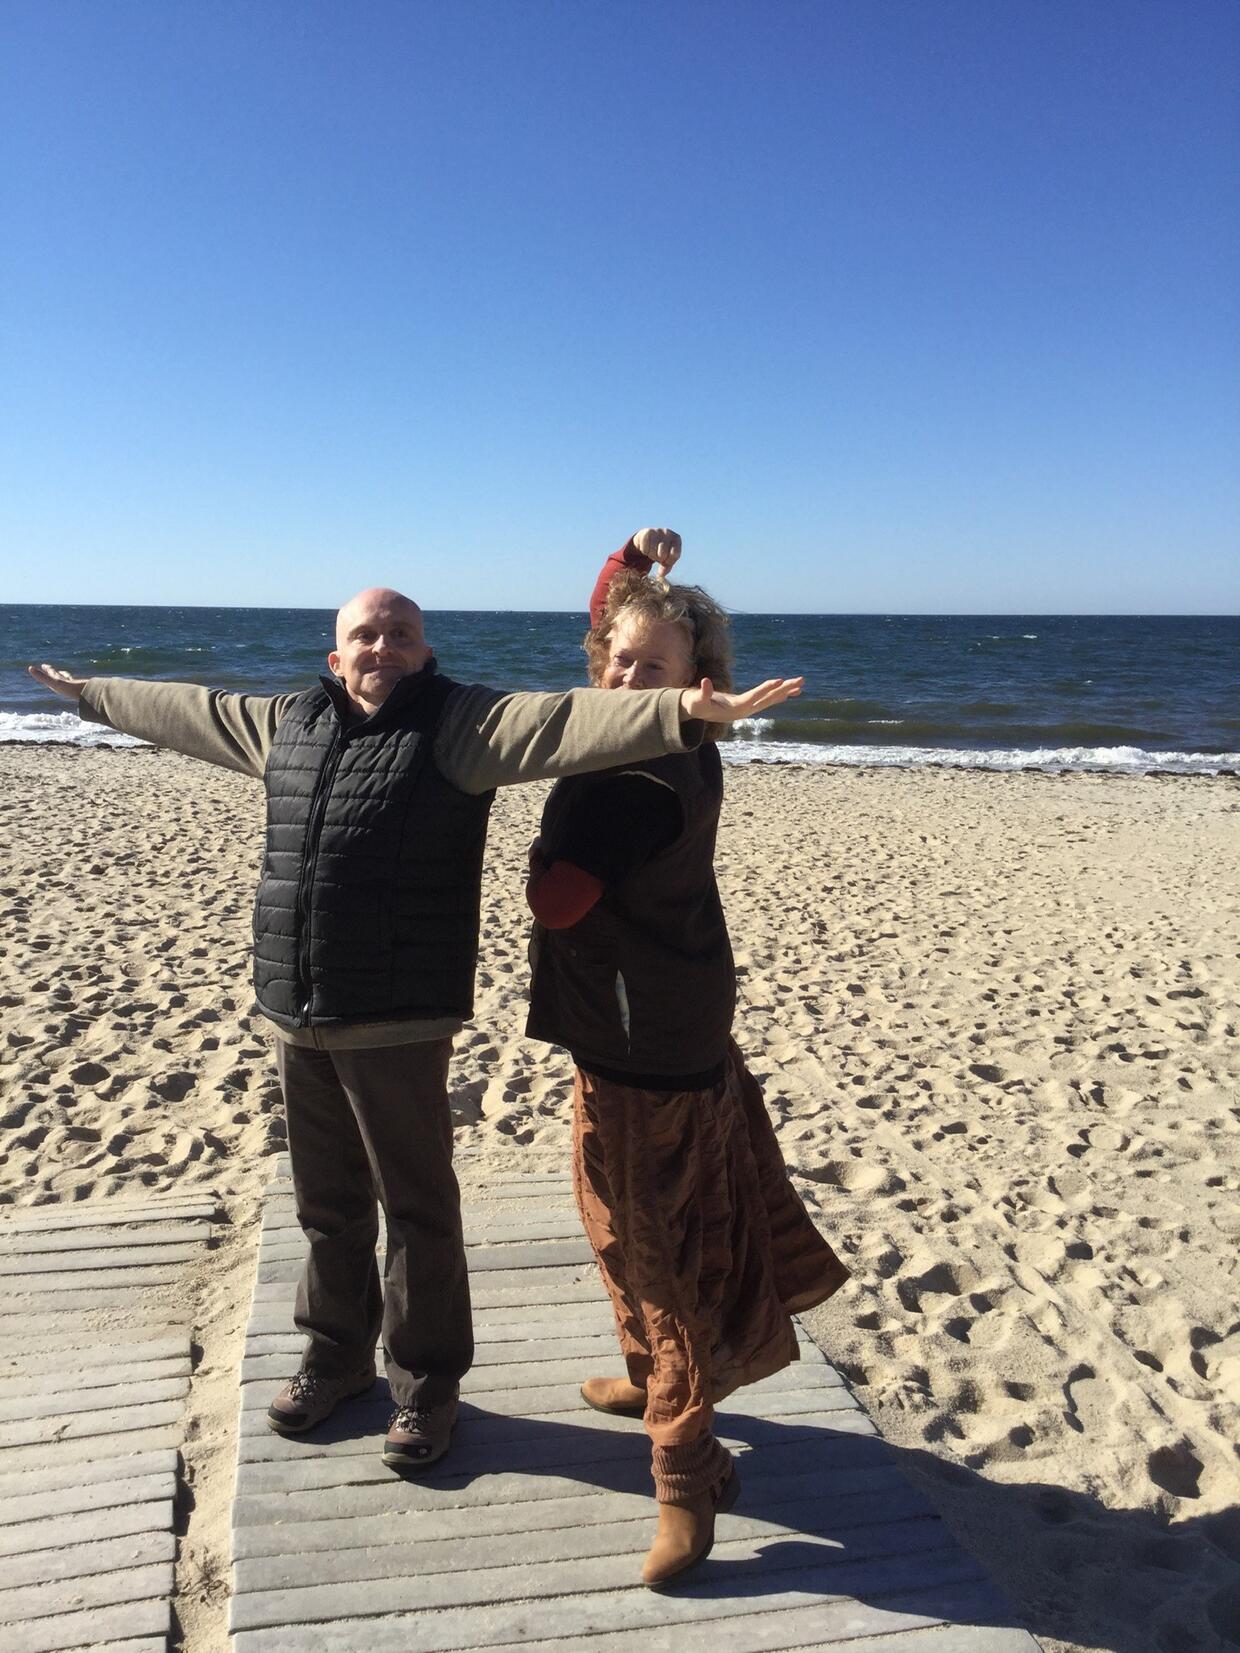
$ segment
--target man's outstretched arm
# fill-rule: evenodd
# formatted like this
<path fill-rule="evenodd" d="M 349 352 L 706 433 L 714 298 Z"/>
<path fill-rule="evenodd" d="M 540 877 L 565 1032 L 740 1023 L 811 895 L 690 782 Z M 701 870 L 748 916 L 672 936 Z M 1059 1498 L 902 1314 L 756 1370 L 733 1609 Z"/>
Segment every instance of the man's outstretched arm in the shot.
<path fill-rule="evenodd" d="M 475 795 L 503 785 L 573 775 L 695 748 L 702 740 L 704 722 L 728 723 L 753 715 L 800 693 L 802 679 L 773 679 L 743 694 L 716 693 L 708 679 L 695 687 L 624 691 L 576 689 L 561 693 L 504 693 L 474 685 L 464 690 L 448 705 L 435 737 L 435 760 L 446 777 L 462 790 Z"/>
<path fill-rule="evenodd" d="M 184 754 L 244 774 L 262 777 L 277 725 L 296 696 L 288 694 L 269 697 L 230 694 L 197 685 L 110 677 L 80 678 L 46 663 L 28 668 L 33 679 L 76 706 L 82 718 Z"/>

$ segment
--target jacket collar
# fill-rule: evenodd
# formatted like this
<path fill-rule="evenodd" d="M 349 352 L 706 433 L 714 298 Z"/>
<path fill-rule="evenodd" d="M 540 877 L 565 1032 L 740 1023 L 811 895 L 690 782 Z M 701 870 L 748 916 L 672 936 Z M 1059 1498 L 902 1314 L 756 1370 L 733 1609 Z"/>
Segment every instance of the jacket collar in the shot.
<path fill-rule="evenodd" d="M 437 662 L 433 656 L 422 669 L 399 680 L 383 704 L 373 713 L 363 718 L 356 717 L 343 684 L 336 676 L 322 675 L 320 681 L 336 712 L 341 725 L 355 729 L 371 729 L 382 728 L 395 719 L 403 709 L 412 702 L 438 670 Z"/>

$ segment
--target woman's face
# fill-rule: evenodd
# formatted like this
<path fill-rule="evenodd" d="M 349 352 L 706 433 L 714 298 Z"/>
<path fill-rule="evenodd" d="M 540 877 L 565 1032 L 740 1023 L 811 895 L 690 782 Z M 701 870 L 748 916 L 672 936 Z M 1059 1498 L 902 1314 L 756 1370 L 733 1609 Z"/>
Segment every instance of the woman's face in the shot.
<path fill-rule="evenodd" d="M 692 686 L 696 679 L 690 645 L 684 626 L 672 621 L 652 621 L 640 615 L 621 616 L 612 631 L 607 662 L 599 681 L 602 688 L 639 689 Z"/>

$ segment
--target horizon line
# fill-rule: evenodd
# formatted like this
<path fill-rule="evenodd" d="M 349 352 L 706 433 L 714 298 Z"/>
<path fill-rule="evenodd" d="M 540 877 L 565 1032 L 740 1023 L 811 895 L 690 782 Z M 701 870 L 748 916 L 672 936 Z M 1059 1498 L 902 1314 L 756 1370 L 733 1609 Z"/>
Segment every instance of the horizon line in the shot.
<path fill-rule="evenodd" d="M 897 610 L 886 608 L 843 610 L 738 609 L 722 605 L 730 616 L 768 618 L 866 618 L 909 619 L 933 618 L 984 619 L 1148 618 L 1153 619 L 1240 619 L 1240 609 L 1183 611 L 1078 609 L 1066 610 L 988 609 L 966 610 Z M 136 602 L 85 603 L 14 601 L 0 600 L 0 608 L 133 609 L 323 614 L 337 612 L 333 605 L 217 604 L 173 602 L 166 603 Z M 577 616 L 588 613 L 586 609 L 424 607 L 426 614 L 459 614 L 498 615 L 503 614 Z"/>

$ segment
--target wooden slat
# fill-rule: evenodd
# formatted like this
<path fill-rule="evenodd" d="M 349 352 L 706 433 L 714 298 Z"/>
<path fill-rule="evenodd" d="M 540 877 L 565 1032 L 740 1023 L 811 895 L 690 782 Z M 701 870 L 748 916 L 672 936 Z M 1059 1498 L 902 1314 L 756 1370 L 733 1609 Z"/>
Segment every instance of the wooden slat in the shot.
<path fill-rule="evenodd" d="M 192 1242 L 183 1244 L 152 1246 L 115 1246 L 86 1250 L 11 1253 L 0 1256 L 0 1291 L 6 1291 L 16 1276 L 81 1275 L 84 1271 L 96 1279 L 100 1271 L 151 1270 L 191 1261 L 199 1248 Z M 30 1289 L 46 1289 L 40 1278 Z M 89 1283 L 78 1278 L 72 1283 L 80 1287 Z M 152 1277 L 144 1273 L 143 1279 L 148 1281 Z"/>
<path fill-rule="evenodd" d="M 210 1221 L 220 1209 L 215 1199 L 178 1198 L 174 1200 L 152 1197 L 138 1205 L 107 1202 L 41 1206 L 10 1211 L 0 1215 L 0 1233 L 19 1232 L 45 1232 L 83 1227 L 160 1223 L 166 1224 L 173 1220 Z"/>
<path fill-rule="evenodd" d="M 565 1177 L 514 1178 L 463 1188 L 477 1337 L 452 1450 L 427 1477 L 393 1478 L 377 1452 L 391 1403 L 383 1377 L 309 1437 L 289 1441 L 269 1431 L 264 1415 L 274 1386 L 293 1370 L 301 1345 L 290 1323 L 294 1284 L 306 1254 L 285 1181 L 269 1190 L 243 1364 L 231 1619 L 235 1653 L 354 1653 L 435 1653 L 471 1648 L 650 1653 L 662 1648 L 754 1651 L 846 1645 L 866 1653 L 936 1653 L 954 1653 L 958 1620 L 989 1612 L 994 1623 L 970 1625 L 960 1653 L 1028 1653 L 1036 1644 L 1010 1624 L 980 1570 L 899 1471 L 894 1457 L 820 1349 L 800 1331 L 800 1361 L 721 1404 L 715 1430 L 735 1454 L 743 1489 L 736 1511 L 720 1519 L 714 1553 L 694 1582 L 663 1595 L 641 1590 L 637 1574 L 653 1530 L 649 1445 L 639 1421 L 588 1411 L 577 1393 L 582 1377 L 621 1369 L 611 1315 L 575 1216 Z"/>
<path fill-rule="evenodd" d="M 11 1232 L 0 1220 L 0 1259 L 16 1255 L 31 1256 L 44 1253 L 192 1244 L 200 1244 L 203 1237 L 201 1224 L 196 1221 L 157 1224 L 137 1224 L 114 1227 L 94 1226 L 77 1226 L 66 1229 L 22 1230 Z"/>
<path fill-rule="evenodd" d="M 187 1266 L 203 1251 L 217 1207 L 214 1198 L 149 1196 L 139 1200 L 42 1207 L 0 1215 L 0 1647 L 7 1653 L 56 1653 L 105 1647 L 108 1653 L 164 1653 L 171 1624 L 178 1460 L 192 1371 L 188 1298 L 182 1288 Z"/>

